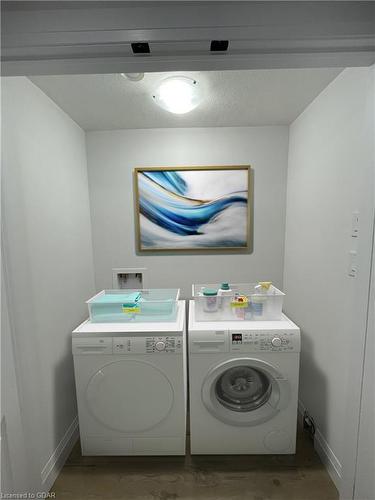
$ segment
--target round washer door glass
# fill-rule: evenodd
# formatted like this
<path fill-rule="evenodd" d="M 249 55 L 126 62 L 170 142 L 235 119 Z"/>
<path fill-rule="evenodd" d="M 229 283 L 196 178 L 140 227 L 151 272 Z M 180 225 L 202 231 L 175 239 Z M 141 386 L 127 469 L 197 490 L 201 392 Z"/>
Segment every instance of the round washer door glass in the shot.
<path fill-rule="evenodd" d="M 126 432 L 141 432 L 153 428 L 167 417 L 173 405 L 173 388 L 167 377 L 157 367 L 142 361 L 127 360 L 113 362 L 104 366 L 91 377 L 86 392 L 86 401 L 89 411 L 96 420 L 107 427 L 117 431 Z"/>
<path fill-rule="evenodd" d="M 270 420 L 282 409 L 288 406 L 290 399 L 290 383 L 274 366 L 263 360 L 251 358 L 237 358 L 225 361 L 211 368 L 203 380 L 201 392 L 202 401 L 207 410 L 216 418 L 228 424 L 238 426 L 253 426 Z"/>
<path fill-rule="evenodd" d="M 244 365 L 228 368 L 218 379 L 215 386 L 215 393 L 218 400 L 223 406 L 233 411 L 242 412 L 247 412 L 252 411 L 262 406 L 269 400 L 272 390 L 272 383 L 265 373 L 253 367 Z"/>

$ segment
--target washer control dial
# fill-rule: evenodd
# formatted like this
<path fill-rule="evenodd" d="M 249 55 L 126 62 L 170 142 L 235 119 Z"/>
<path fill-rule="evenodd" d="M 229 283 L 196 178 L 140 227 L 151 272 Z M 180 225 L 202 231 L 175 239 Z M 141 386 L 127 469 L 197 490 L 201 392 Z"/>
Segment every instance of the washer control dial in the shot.
<path fill-rule="evenodd" d="M 166 345 L 164 341 L 159 341 L 155 343 L 155 349 L 158 351 L 164 351 L 166 347 Z"/>
<path fill-rule="evenodd" d="M 274 337 L 271 342 L 272 346 L 275 347 L 280 347 L 282 345 L 282 341 L 281 338 L 277 337 Z"/>

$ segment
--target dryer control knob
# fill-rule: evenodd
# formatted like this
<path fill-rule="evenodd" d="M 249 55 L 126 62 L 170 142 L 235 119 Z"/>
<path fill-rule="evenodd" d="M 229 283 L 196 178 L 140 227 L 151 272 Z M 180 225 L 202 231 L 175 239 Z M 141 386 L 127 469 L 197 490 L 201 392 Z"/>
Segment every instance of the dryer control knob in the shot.
<path fill-rule="evenodd" d="M 271 342 L 272 346 L 276 347 L 280 347 L 282 344 L 282 340 L 278 337 L 274 337 L 276 338 L 273 338 Z"/>
<path fill-rule="evenodd" d="M 166 344 L 165 346 L 165 342 L 161 341 L 159 341 L 155 343 L 155 348 L 157 351 L 161 351 L 165 350 Z"/>

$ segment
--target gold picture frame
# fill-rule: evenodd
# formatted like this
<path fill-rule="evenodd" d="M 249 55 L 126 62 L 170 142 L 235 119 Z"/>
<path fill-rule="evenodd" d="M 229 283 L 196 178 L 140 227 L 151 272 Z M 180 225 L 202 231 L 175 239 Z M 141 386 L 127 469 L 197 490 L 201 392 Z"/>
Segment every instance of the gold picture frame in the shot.
<path fill-rule="evenodd" d="M 230 252 L 241 253 L 252 253 L 253 235 L 253 172 L 250 165 L 222 165 L 220 166 L 179 166 L 157 167 L 136 167 L 133 172 L 135 213 L 135 226 L 136 248 L 138 253 L 172 253 L 176 252 L 195 253 L 205 252 L 220 253 Z M 210 186 L 221 186 L 222 195 L 211 199 L 197 199 L 186 195 L 181 187 L 187 185 L 194 186 L 194 178 L 197 187 L 204 177 L 207 183 L 210 178 L 209 189 L 215 192 Z M 227 238 L 223 229 L 223 214 L 227 207 L 238 214 L 232 216 L 233 223 L 229 225 Z M 209 236 L 196 229 L 198 223 L 196 220 L 200 211 L 202 215 L 201 220 L 206 221 L 199 227 L 210 228 Z M 223 187 L 231 184 L 244 188 L 238 191 L 225 193 Z M 215 245 L 215 222 L 217 226 L 217 241 L 222 244 Z M 217 183 L 213 174 L 203 175 L 204 172 L 217 172 Z M 242 172 L 238 179 L 234 179 L 234 171 Z M 202 216 L 206 212 L 213 213 L 212 218 Z M 177 207 L 175 215 L 170 207 Z M 190 213 L 194 220 L 184 215 Z M 186 182 L 186 178 L 190 178 L 190 184 Z M 226 220 L 226 228 L 230 221 Z M 233 244 L 234 240 L 239 244 Z"/>

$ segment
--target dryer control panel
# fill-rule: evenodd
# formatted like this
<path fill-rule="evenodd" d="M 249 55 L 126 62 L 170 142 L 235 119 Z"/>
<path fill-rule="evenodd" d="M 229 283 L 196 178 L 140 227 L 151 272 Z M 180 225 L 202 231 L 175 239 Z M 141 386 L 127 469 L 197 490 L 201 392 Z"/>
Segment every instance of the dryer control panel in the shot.
<path fill-rule="evenodd" d="M 149 337 L 130 337 L 126 338 L 122 337 L 117 338 L 113 338 L 113 354 L 163 354 L 178 353 L 182 352 L 183 341 L 181 336 L 153 336 Z"/>
<path fill-rule="evenodd" d="M 271 352 L 300 352 L 300 335 L 299 330 L 289 330 L 284 331 L 280 330 L 268 331 L 262 331 L 258 330 L 252 331 L 247 330 L 243 331 L 233 331 L 229 331 L 229 343 L 231 351 L 248 352 L 262 352 L 266 351 Z"/>
<path fill-rule="evenodd" d="M 137 337 L 111 337 L 81 338 L 72 338 L 72 349 L 73 355 L 115 355 L 122 354 L 126 355 L 151 354 L 181 354 L 183 351 L 183 337 L 175 335 L 161 335 L 163 336 Z"/>

